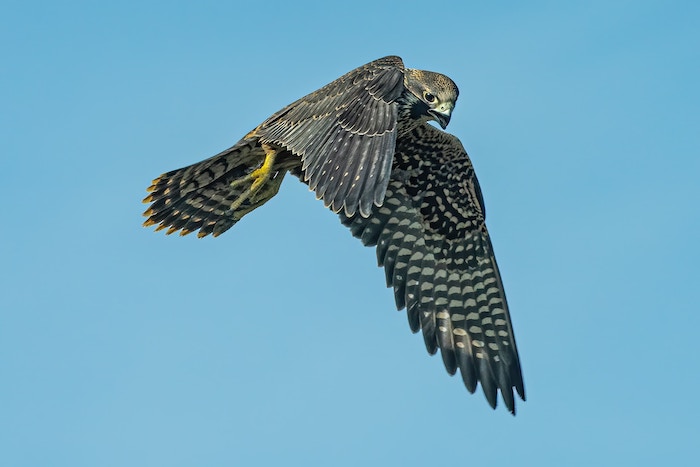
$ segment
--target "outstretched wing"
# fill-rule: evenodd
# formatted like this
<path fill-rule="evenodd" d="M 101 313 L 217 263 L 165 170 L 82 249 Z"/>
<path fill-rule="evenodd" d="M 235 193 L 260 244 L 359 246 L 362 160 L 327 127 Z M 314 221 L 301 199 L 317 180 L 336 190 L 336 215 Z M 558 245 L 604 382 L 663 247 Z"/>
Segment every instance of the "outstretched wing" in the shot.
<path fill-rule="evenodd" d="M 270 117 L 253 132 L 264 143 L 272 143 L 283 147 L 302 158 L 303 179 L 323 202 L 335 212 L 342 210 L 349 216 L 358 211 L 364 216 L 369 215 L 373 204 L 380 205 L 383 200 L 390 173 L 396 141 L 397 99 L 403 91 L 404 65 L 399 57 L 389 56 L 369 63 L 352 71 L 309 95 L 296 101 Z"/>
<path fill-rule="evenodd" d="M 459 369 L 467 389 L 473 393 L 479 381 L 490 405 L 495 408 L 498 388 L 508 409 L 515 414 L 513 387 L 524 401 L 525 395 L 519 359 L 504 291 L 488 232 L 484 223 L 483 198 L 470 160 L 458 139 L 427 124 L 423 124 L 397 142 L 397 150 L 391 177 L 383 205 L 374 209 L 370 217 L 340 215 L 342 222 L 367 246 L 376 246 L 379 265 L 385 267 L 387 286 L 394 288 L 397 309 L 406 308 L 412 332 L 422 329 L 427 351 L 433 355 L 439 347 L 447 372 L 453 374 Z"/>

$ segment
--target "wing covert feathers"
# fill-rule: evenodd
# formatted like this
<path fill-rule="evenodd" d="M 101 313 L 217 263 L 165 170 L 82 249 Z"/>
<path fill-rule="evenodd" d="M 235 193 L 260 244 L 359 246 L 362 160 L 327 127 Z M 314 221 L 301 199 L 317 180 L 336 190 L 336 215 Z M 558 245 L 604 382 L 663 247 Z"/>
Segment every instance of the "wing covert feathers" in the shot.
<path fill-rule="evenodd" d="M 256 131 L 262 142 L 270 142 L 285 148 L 301 158 L 304 181 L 329 208 L 336 212 L 342 210 L 349 216 L 358 211 L 364 216 L 369 215 L 373 205 L 381 205 L 390 173 L 395 148 L 398 105 L 396 101 L 403 91 L 404 66 L 399 57 L 385 57 L 358 68 L 309 95 L 289 105 L 266 120 Z"/>

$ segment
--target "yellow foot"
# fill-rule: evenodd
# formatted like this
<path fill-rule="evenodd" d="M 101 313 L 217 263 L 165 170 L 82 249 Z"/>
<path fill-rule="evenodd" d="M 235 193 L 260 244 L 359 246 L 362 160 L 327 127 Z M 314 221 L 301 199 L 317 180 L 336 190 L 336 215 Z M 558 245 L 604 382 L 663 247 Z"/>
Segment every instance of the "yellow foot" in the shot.
<path fill-rule="evenodd" d="M 268 145 L 263 143 L 262 147 L 266 155 L 262 165 L 243 178 L 234 181 L 229 185 L 233 188 L 242 184 L 252 181 L 250 188 L 244 191 L 231 205 L 231 210 L 237 211 L 243 203 L 254 198 L 257 193 L 264 184 L 269 181 L 272 173 L 272 168 L 274 164 L 276 153 L 275 149 Z"/>
<path fill-rule="evenodd" d="M 263 164 L 257 169 L 253 171 L 250 175 L 254 180 L 250 190 L 254 193 L 270 178 L 272 167 L 275 161 L 276 151 L 266 144 L 261 144 L 266 154 Z"/>

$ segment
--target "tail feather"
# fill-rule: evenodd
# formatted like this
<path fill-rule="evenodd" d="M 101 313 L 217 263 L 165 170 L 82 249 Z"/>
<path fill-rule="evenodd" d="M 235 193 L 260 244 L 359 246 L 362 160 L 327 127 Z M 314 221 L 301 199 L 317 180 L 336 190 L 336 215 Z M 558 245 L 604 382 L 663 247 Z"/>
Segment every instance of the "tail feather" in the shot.
<path fill-rule="evenodd" d="M 274 174 L 261 189 L 234 209 L 231 208 L 235 201 L 250 191 L 251 183 L 232 183 L 244 178 L 261 166 L 265 158 L 265 153 L 255 140 L 243 139 L 232 147 L 204 161 L 179 169 L 168 172 L 155 179 L 147 190 L 149 194 L 142 202 L 151 204 L 144 214 L 148 219 L 144 222 L 144 226 L 157 225 L 156 232 L 167 228 L 166 235 L 180 231 L 180 235 L 186 235 L 198 230 L 198 238 L 211 234 L 217 236 L 229 229 L 245 215 L 265 203 L 277 193 L 285 172 L 284 169 Z"/>

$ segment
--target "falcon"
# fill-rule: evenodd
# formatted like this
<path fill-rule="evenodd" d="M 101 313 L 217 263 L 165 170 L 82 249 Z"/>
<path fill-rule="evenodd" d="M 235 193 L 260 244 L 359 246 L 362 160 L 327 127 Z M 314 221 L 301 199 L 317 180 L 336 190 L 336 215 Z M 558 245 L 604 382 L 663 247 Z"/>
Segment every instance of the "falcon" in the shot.
<path fill-rule="evenodd" d="M 375 246 L 379 265 L 385 268 L 387 287 L 393 288 L 397 309 L 405 309 L 412 332 L 421 330 L 428 353 L 435 354 L 439 348 L 447 372 L 453 376 L 458 370 L 468 391 L 473 393 L 479 383 L 490 406 L 495 409 L 499 390 L 506 408 L 515 415 L 514 390 L 525 401 L 523 378 L 504 289 L 486 225 L 483 196 L 471 162 L 459 139 L 428 123 L 435 120 L 444 131 L 450 120 L 459 92 L 453 80 L 439 73 L 406 68 L 398 56 L 388 56 L 363 65 L 272 115 L 230 148 L 201 162 L 163 174 L 152 182 L 144 202 L 149 204 L 144 225 L 182 235 L 197 231 L 199 237 L 222 234 L 249 213 L 276 195 L 287 172 L 302 180 L 330 210 L 339 214 L 341 222 L 366 246 Z"/>

